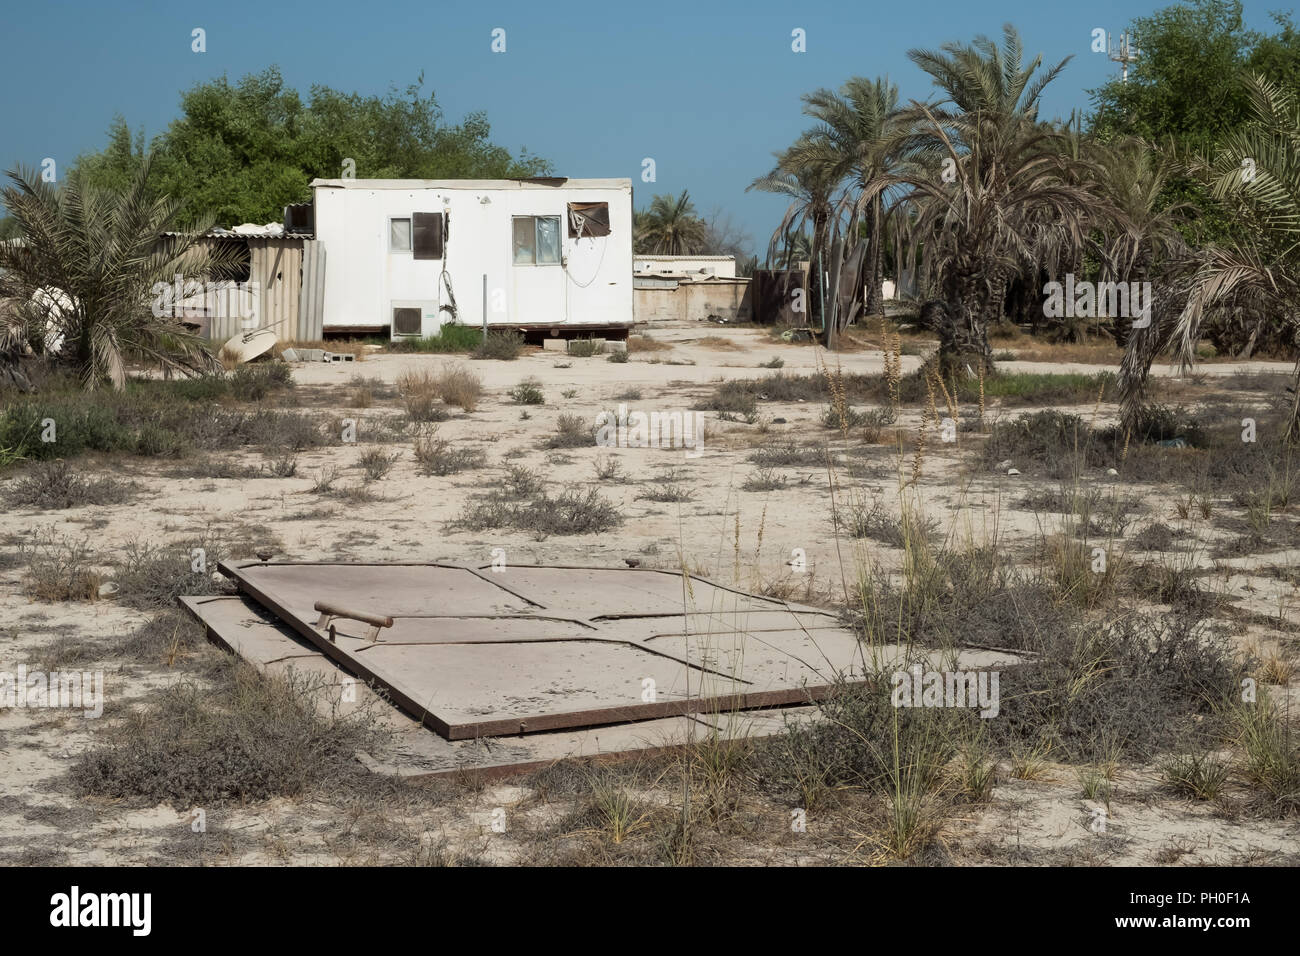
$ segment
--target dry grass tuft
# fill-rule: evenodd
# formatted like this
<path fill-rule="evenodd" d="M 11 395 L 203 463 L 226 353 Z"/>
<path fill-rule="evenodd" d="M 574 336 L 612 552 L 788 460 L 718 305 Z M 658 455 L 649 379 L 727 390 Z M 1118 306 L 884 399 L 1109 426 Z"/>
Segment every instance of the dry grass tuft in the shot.
<path fill-rule="evenodd" d="M 464 363 L 444 363 L 438 376 L 437 383 L 438 391 L 443 401 L 449 404 L 459 406 L 464 412 L 474 412 L 483 393 L 483 386 L 481 377 Z"/>
<path fill-rule="evenodd" d="M 31 599 L 44 602 L 91 601 L 97 600 L 102 579 L 87 538 L 79 540 L 58 534 L 51 528 L 39 533 L 30 541 L 21 543 L 19 547 L 19 560 L 28 566 L 22 581 L 24 594 Z"/>
<path fill-rule="evenodd" d="M 628 353 L 649 352 L 659 352 L 673 349 L 673 344 L 654 339 L 648 332 L 643 334 L 630 336 L 627 341 L 627 349 Z"/>
<path fill-rule="evenodd" d="M 719 336 L 705 336 L 695 341 L 695 344 L 707 348 L 723 351 L 745 351 L 747 346 L 730 338 Z"/>

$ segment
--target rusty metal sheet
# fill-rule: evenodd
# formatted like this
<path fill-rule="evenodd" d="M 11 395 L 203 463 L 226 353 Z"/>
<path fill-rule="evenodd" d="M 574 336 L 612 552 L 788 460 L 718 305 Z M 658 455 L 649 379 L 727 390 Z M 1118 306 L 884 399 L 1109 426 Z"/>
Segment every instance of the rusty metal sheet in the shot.
<path fill-rule="evenodd" d="M 671 749 L 711 735 L 756 737 L 783 731 L 787 720 L 808 720 L 814 708 L 792 707 L 748 713 L 744 720 L 687 716 L 645 720 L 613 726 L 534 733 L 517 737 L 449 741 L 391 708 L 379 712 L 392 732 L 389 746 L 384 752 L 358 753 L 358 758 L 374 772 L 415 780 L 452 776 L 476 779 L 492 779 L 538 769 L 563 759 L 617 759 Z M 242 596 L 180 597 L 180 604 L 203 623 L 210 639 L 244 657 L 268 672 L 303 671 L 335 675 L 330 683 L 340 692 L 324 696 L 318 705 L 327 714 L 374 706 L 374 693 L 363 684 L 354 684 L 351 704 L 341 691 L 346 674 L 311 645 L 274 620 L 252 599 Z"/>
<path fill-rule="evenodd" d="M 484 565 L 477 572 L 493 583 L 555 614 L 571 614 L 585 619 L 596 618 L 639 617 L 649 615 L 680 615 L 684 613 L 733 613 L 763 610 L 782 611 L 788 606 L 783 602 L 750 594 L 677 572 L 651 569 L 568 567 L 562 566 L 511 566 L 495 571 Z"/>
<path fill-rule="evenodd" d="M 523 734 L 710 712 L 810 703 L 830 694 L 837 680 L 860 678 L 867 670 L 858 640 L 827 613 L 664 571 L 614 568 L 512 567 L 503 572 L 446 564 L 331 564 L 223 562 L 221 568 L 245 593 L 340 666 L 385 688 L 397 705 L 450 740 Z M 362 621 L 317 616 L 317 602 L 350 609 L 366 618 L 392 618 L 392 626 L 377 629 Z"/>
<path fill-rule="evenodd" d="M 372 565 L 330 564 L 264 563 L 253 562 L 242 565 L 242 573 L 235 576 L 242 588 L 254 594 L 257 590 L 275 594 L 275 603 L 267 609 L 304 619 L 315 619 L 314 603 L 327 596 L 347 605 L 397 617 L 436 616 L 460 613 L 511 615 L 527 611 L 531 604 L 493 585 L 471 569 L 447 565 L 419 564 Z"/>

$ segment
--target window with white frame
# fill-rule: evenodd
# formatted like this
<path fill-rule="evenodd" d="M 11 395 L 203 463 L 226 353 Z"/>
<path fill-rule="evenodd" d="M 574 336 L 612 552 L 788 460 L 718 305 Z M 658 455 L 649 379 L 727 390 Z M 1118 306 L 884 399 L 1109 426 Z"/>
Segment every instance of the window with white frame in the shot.
<path fill-rule="evenodd" d="M 512 218 L 513 243 L 513 262 L 517 265 L 551 265 L 560 263 L 561 255 L 560 216 L 522 216 Z"/>

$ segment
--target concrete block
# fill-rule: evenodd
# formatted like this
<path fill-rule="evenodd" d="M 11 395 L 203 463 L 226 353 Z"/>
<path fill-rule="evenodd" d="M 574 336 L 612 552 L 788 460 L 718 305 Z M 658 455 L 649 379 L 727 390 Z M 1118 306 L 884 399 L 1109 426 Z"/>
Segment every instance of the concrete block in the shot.
<path fill-rule="evenodd" d="M 567 351 L 567 340 L 560 338 L 546 338 L 543 343 L 543 347 L 545 351 L 556 351 L 563 352 Z"/>
<path fill-rule="evenodd" d="M 609 341 L 606 345 L 606 351 L 611 352 L 627 352 L 627 341 Z"/>

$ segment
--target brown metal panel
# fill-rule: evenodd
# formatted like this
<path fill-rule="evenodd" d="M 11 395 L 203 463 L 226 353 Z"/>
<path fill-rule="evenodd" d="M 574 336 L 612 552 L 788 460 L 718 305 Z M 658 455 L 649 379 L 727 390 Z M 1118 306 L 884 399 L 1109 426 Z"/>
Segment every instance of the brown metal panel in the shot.
<path fill-rule="evenodd" d="M 794 326 L 807 326 L 812 307 L 806 291 L 804 298 L 804 312 L 796 313 L 793 308 L 793 289 L 805 288 L 806 276 L 802 270 L 755 270 L 750 286 L 752 318 L 755 323 Z"/>
<path fill-rule="evenodd" d="M 416 780 L 446 777 L 487 780 L 537 769 L 561 759 L 612 760 L 637 754 L 644 755 L 680 747 L 705 734 L 750 738 L 784 732 L 788 721 L 809 719 L 813 712 L 809 707 L 655 719 L 591 729 L 571 729 L 530 734 L 507 743 L 472 740 L 449 741 L 389 711 L 377 712 L 392 730 L 393 746 L 386 752 L 357 755 L 370 770 Z M 205 626 L 209 639 L 269 672 L 281 672 L 290 668 L 323 674 L 328 682 L 339 687 L 346 672 L 335 669 L 315 648 L 292 635 L 283 625 L 265 620 L 266 614 L 251 599 L 237 596 L 181 597 L 178 602 Z M 376 697 L 365 683 L 354 686 L 356 702 L 325 698 L 317 705 L 332 711 L 373 707 Z"/>
<path fill-rule="evenodd" d="M 611 235 L 611 228 L 608 202 L 571 202 L 567 204 L 568 214 L 566 218 L 568 222 L 567 234 L 568 238 L 589 237 L 603 237 Z"/>

